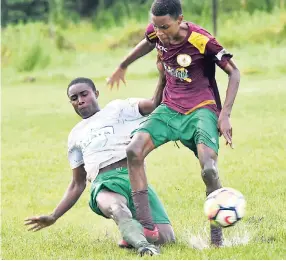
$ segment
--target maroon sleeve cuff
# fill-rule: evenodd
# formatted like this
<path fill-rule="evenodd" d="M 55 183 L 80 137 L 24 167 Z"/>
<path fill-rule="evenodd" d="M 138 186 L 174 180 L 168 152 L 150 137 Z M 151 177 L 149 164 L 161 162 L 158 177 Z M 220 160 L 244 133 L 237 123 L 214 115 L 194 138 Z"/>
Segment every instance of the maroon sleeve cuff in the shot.
<path fill-rule="evenodd" d="M 155 43 L 157 39 L 157 38 L 154 28 L 152 24 L 149 24 L 146 29 L 145 33 L 145 37 L 147 41 L 151 43 Z"/>

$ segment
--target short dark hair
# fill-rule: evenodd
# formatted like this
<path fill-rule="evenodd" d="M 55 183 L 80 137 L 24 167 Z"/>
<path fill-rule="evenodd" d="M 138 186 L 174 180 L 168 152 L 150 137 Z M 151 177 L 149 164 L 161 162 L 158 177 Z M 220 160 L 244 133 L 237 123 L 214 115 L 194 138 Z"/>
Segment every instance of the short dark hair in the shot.
<path fill-rule="evenodd" d="M 92 80 L 88 78 L 80 77 L 73 79 L 69 84 L 67 90 L 67 96 L 68 94 L 69 88 L 73 85 L 80 83 L 84 83 L 88 85 L 93 91 L 94 92 L 96 92 L 96 88 Z"/>
<path fill-rule="evenodd" d="M 177 19 L 181 14 L 182 16 L 182 8 L 180 0 L 155 0 L 152 5 L 151 8 L 151 13 L 155 16 L 162 16 L 169 15 L 175 19 Z"/>

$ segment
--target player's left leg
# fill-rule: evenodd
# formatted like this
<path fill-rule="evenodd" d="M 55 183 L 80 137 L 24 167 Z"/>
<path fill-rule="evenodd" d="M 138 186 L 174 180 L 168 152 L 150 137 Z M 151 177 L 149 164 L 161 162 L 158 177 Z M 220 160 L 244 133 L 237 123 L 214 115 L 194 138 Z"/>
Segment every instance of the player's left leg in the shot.
<path fill-rule="evenodd" d="M 215 190 L 221 188 L 221 185 L 218 174 L 217 161 L 219 145 L 219 135 L 217 125 L 217 117 L 213 112 L 208 109 L 203 108 L 198 110 L 194 112 L 193 119 L 194 124 L 195 122 L 195 129 L 193 138 L 196 148 L 195 153 L 199 160 L 201 167 L 202 171 L 201 172 L 202 178 L 206 186 L 206 194 L 208 195 Z"/>
<path fill-rule="evenodd" d="M 217 155 L 214 150 L 206 146 L 206 145 L 202 143 L 197 145 L 198 158 L 199 158 L 200 163 L 202 171 L 201 172 L 202 178 L 206 186 L 206 196 L 207 196 L 212 192 L 222 187 L 219 177 L 218 173 L 217 162 Z M 223 241 L 222 228 L 217 226 L 213 224 L 210 224 L 211 244 L 218 247 L 223 245 Z"/>
<path fill-rule="evenodd" d="M 222 187 L 219 177 L 218 173 L 217 162 L 217 158 L 219 146 L 219 136 L 217 126 L 217 119 L 216 115 L 212 112 L 206 109 L 202 109 L 198 111 L 197 117 L 199 118 L 195 134 L 195 141 L 197 152 L 197 156 L 199 160 L 201 167 L 201 172 L 202 178 L 206 186 L 206 196 L 207 196 L 214 191 Z M 223 245 L 223 241 L 222 228 L 218 227 L 211 223 L 210 226 L 211 244 L 218 247 Z"/>
<path fill-rule="evenodd" d="M 159 250 L 153 245 L 148 242 L 144 234 L 143 229 L 140 223 L 136 220 L 132 218 L 131 212 L 127 206 L 127 201 L 125 197 L 117 193 L 103 189 L 98 194 L 96 198 L 97 205 L 100 210 L 106 218 L 112 218 L 118 226 L 122 236 L 125 241 L 133 247 L 138 250 L 141 255 L 147 254 L 154 255 L 159 254 Z M 128 247 L 128 245 L 125 246 Z"/>
<path fill-rule="evenodd" d="M 182 134 L 181 135 L 182 139 L 181 142 L 186 146 L 193 151 L 198 158 L 202 169 L 201 174 L 204 182 L 206 186 L 206 193 L 207 195 L 217 189 L 221 188 L 221 184 L 218 175 L 217 162 L 217 158 L 219 146 L 219 137 L 217 125 L 217 117 L 215 113 L 206 108 L 202 108 L 196 110 L 189 115 L 185 115 L 183 119 L 181 130 Z"/>
<path fill-rule="evenodd" d="M 221 184 L 218 173 L 217 162 L 217 155 L 215 151 L 214 150 L 203 143 L 199 143 L 198 145 L 197 143 L 197 152 L 202 171 L 201 172 L 202 178 L 206 186 L 206 194 L 207 196 L 214 191 L 222 187 Z"/>
<path fill-rule="evenodd" d="M 139 222 L 132 218 L 132 214 L 129 207 L 130 203 L 130 198 L 128 195 L 130 188 L 127 169 L 123 168 L 118 168 L 98 175 L 91 185 L 91 195 L 89 204 L 91 208 L 95 213 L 104 217 L 113 219 L 118 226 L 123 239 L 139 251 L 137 252 L 141 255 L 147 254 L 152 255 L 159 254 L 159 250 L 154 245 L 149 243 L 144 235 L 143 228 Z"/>
<path fill-rule="evenodd" d="M 217 126 L 217 116 L 211 111 L 205 108 L 194 111 L 191 115 L 186 115 L 184 121 L 182 131 L 182 137 L 184 137 L 182 143 L 193 151 L 198 158 L 201 166 L 201 175 L 204 182 L 206 186 L 206 195 L 208 195 L 215 190 L 221 188 L 221 183 L 219 179 L 218 173 L 217 162 L 217 157 L 219 146 L 219 138 Z M 211 225 L 211 243 L 216 246 L 221 246 L 223 242 L 222 232 L 221 228 Z"/>

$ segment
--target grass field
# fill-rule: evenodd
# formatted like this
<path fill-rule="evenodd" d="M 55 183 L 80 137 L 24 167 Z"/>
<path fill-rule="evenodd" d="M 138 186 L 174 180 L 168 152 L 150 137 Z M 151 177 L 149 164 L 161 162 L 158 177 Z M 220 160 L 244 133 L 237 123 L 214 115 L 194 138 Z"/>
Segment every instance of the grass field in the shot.
<path fill-rule="evenodd" d="M 128 85 L 117 91 L 110 92 L 105 86 L 104 78 L 109 75 L 123 52 L 104 55 L 104 65 L 94 62 L 102 59 L 83 55 L 72 67 L 38 71 L 28 74 L 16 74 L 9 70 L 3 71 L 2 100 L 2 259 L 138 259 L 136 253 L 117 248 L 116 244 L 120 236 L 114 223 L 95 215 L 88 207 L 89 189 L 88 187 L 75 207 L 49 228 L 36 233 L 27 232 L 22 222 L 27 216 L 50 213 L 60 200 L 71 178 L 71 174 L 66 156 L 67 135 L 75 123 L 79 121 L 66 97 L 66 86 L 72 78 L 79 76 L 92 76 L 100 91 L 100 102 L 102 107 L 111 99 L 133 97 L 151 97 L 156 81 L 152 56 L 135 64 L 128 74 Z M 243 74 L 239 93 L 233 111 L 232 118 L 235 150 L 226 147 L 222 138 L 219 162 L 220 175 L 224 185 L 238 189 L 244 194 L 247 200 L 247 212 L 245 218 L 233 228 L 225 229 L 226 247 L 219 249 L 206 248 L 209 238 L 208 223 L 203 213 L 204 194 L 204 186 L 200 176 L 200 169 L 196 158 L 181 145 L 179 150 L 172 142 L 153 152 L 147 159 L 147 172 L 149 181 L 156 189 L 164 203 L 173 225 L 177 238 L 177 245 L 162 247 L 162 255 L 154 259 L 284 259 L 286 251 L 286 219 L 285 215 L 286 147 L 286 103 L 285 48 L 260 46 L 234 50 L 238 64 Z M 222 97 L 224 95 L 227 78 L 220 71 L 218 75 Z M 36 80 L 32 82 L 25 82 L 26 76 L 33 76 Z M 273 51 L 275 59 L 265 60 Z"/>

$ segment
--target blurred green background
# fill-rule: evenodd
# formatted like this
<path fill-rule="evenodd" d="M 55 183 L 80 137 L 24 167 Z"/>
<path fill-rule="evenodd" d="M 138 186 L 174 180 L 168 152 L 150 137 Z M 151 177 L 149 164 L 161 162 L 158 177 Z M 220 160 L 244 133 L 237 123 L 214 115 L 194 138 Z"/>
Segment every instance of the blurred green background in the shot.
<path fill-rule="evenodd" d="M 111 0 L 36 0 L 2 0 L 2 7 L 2 68 L 10 68 L 10 72 L 35 72 L 42 69 L 50 75 L 55 71 L 60 72 L 59 68 L 96 66 L 93 60 L 105 53 L 103 57 L 114 52 L 113 57 L 121 49 L 128 49 L 144 37 L 144 31 L 149 18 L 149 11 L 152 1 L 148 0 L 123 0 L 119 1 Z M 256 49 L 252 46 L 268 45 L 268 48 L 285 45 L 286 35 L 286 21 L 285 0 L 217 0 L 218 6 L 218 28 L 217 39 L 228 49 Z M 212 15 L 212 0 L 182 0 L 185 19 L 200 24 L 213 34 Z M 255 73 L 262 70 L 260 62 L 258 68 L 249 66 L 245 69 L 245 73 Z M 103 67 L 108 67 L 110 63 L 105 60 Z M 95 72 L 92 77 L 100 77 Z"/>

